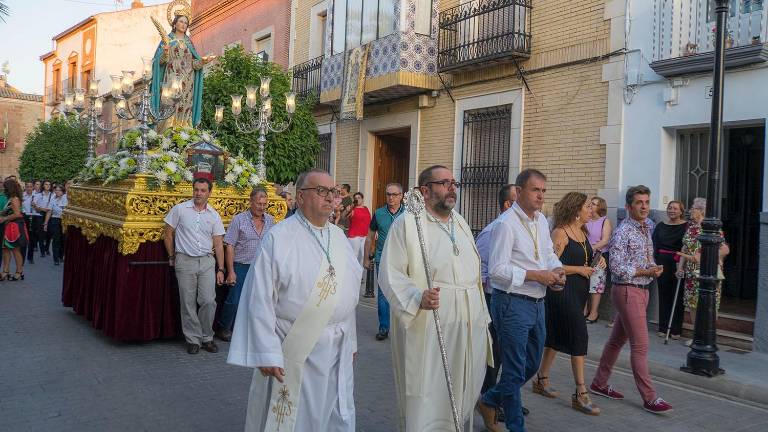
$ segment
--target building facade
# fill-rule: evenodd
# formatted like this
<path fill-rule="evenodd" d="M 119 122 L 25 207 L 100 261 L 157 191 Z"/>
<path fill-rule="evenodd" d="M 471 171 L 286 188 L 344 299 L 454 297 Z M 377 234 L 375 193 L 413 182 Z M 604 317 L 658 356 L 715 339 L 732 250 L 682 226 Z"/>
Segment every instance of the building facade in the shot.
<path fill-rule="evenodd" d="M 393 180 L 414 187 L 419 170 L 436 163 L 450 167 L 461 184 L 458 206 L 474 231 L 480 230 L 497 215 L 496 193 L 499 187 L 512 181 L 522 168 L 539 168 L 549 176 L 547 212 L 564 193 L 573 190 L 606 196 L 615 211 L 618 201 L 618 169 L 606 169 L 608 160 L 618 161 L 623 118 L 621 80 L 624 62 L 624 1 L 588 0 L 574 3 L 549 0 L 456 1 L 384 0 L 377 2 L 296 0 L 292 58 L 295 91 L 317 97 L 315 111 L 323 147 L 317 165 L 328 168 L 336 179 L 364 193 L 368 207 L 383 205 L 385 184 Z"/>
<path fill-rule="evenodd" d="M 6 73 L 0 73 L 0 180 L 10 175 L 18 175 L 19 159 L 24 149 L 27 135 L 34 129 L 42 115 L 42 96 L 40 95 L 22 93 L 8 84 Z"/>
<path fill-rule="evenodd" d="M 43 96 L 44 114 L 45 120 L 60 112 L 64 94 L 77 88 L 87 89 L 91 80 L 95 79 L 99 81 L 99 95 L 110 92 L 112 75 L 121 75 L 123 71 L 134 71 L 136 77 L 140 77 L 143 66 L 142 57 L 152 57 L 161 38 L 151 19 L 154 18 L 163 25 L 166 31 L 170 31 L 166 16 L 168 3 L 144 7 L 140 1 L 133 1 L 130 9 L 93 15 L 74 25 L 53 37 L 53 50 L 40 57 L 45 69 L 45 91 Z"/>
<path fill-rule="evenodd" d="M 714 28 L 714 2 L 705 0 L 685 0 L 674 2 L 651 0 L 629 2 L 631 20 L 627 58 L 622 80 L 624 125 L 618 188 L 623 190 L 630 185 L 644 183 L 657 192 L 652 197 L 653 208 L 663 210 L 671 199 L 678 199 L 690 205 L 694 197 L 705 197 L 708 177 L 709 127 L 711 111 Z M 732 254 L 726 259 L 721 313 L 717 323 L 720 340 L 734 339 L 748 346 L 754 341 L 755 350 L 768 351 L 768 189 L 765 151 L 768 86 L 762 84 L 763 79 L 768 79 L 768 49 L 765 44 L 768 34 L 766 6 L 762 0 L 731 0 L 728 22 L 726 61 L 722 181 L 722 211 L 723 229 Z"/>
<path fill-rule="evenodd" d="M 194 43 L 201 55 L 221 55 L 229 46 L 240 45 L 247 51 L 258 54 L 262 58 L 287 67 L 289 58 L 291 0 L 195 0 L 192 5 L 193 15 L 190 33 Z"/>

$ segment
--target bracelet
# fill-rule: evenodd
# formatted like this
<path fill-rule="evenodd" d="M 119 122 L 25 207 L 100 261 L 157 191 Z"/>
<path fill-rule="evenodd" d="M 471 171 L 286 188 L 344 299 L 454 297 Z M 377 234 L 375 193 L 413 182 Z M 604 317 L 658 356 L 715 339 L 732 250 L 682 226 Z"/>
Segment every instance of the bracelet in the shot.
<path fill-rule="evenodd" d="M 220 272 L 225 273 L 224 269 L 219 268 L 218 270 L 217 268 L 217 273 Z"/>

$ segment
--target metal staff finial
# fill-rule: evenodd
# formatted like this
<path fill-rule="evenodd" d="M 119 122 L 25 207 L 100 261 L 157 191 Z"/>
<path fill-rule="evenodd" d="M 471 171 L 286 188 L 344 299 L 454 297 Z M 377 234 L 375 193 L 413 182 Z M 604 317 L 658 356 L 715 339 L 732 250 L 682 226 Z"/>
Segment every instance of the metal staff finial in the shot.
<path fill-rule="evenodd" d="M 414 215 L 416 224 L 419 243 L 425 270 L 428 289 L 433 289 L 433 286 L 431 266 L 427 252 L 421 221 L 421 216 L 426 207 L 424 199 L 418 188 L 415 188 L 405 194 L 405 207 L 408 212 Z M 450 373 L 444 339 L 441 325 L 438 310 L 432 309 L 433 314 L 445 378 L 446 380 L 455 429 L 458 432 L 462 431 L 461 418 L 456 403 L 454 390 Z"/>

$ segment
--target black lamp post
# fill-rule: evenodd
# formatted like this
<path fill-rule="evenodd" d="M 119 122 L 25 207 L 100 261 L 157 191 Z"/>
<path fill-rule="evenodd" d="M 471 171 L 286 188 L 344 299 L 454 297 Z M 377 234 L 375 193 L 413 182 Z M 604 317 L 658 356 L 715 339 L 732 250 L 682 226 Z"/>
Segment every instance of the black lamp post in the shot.
<path fill-rule="evenodd" d="M 695 322 L 693 343 L 687 357 L 686 366 L 682 367 L 683 371 L 711 377 L 726 372 L 719 365 L 716 330 L 716 286 L 718 282 L 719 250 L 723 240 L 720 234 L 722 223 L 720 219 L 721 209 L 720 177 L 724 82 L 724 59 L 725 37 L 729 6 L 729 0 L 715 0 L 716 28 L 712 106 L 711 113 L 707 200 L 707 216 L 702 223 L 702 232 L 699 238 L 702 246 L 701 251 L 698 303 Z"/>

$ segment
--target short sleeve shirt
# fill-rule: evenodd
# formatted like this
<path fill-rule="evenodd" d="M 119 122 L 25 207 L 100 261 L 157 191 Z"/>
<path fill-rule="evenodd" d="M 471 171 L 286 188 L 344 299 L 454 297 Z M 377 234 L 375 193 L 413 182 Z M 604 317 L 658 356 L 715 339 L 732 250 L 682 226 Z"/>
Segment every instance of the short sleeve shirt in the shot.
<path fill-rule="evenodd" d="M 225 230 L 221 218 L 214 208 L 207 204 L 203 211 L 196 211 L 193 200 L 189 200 L 174 206 L 166 216 L 164 222 L 175 230 L 175 248 L 176 252 L 195 257 L 203 256 L 213 253 L 213 236 L 224 236 Z"/>
<path fill-rule="evenodd" d="M 59 197 L 54 196 L 54 197 L 51 201 L 51 218 L 61 218 L 63 213 L 64 208 L 68 205 L 68 200 L 66 194 Z"/>
<path fill-rule="evenodd" d="M 378 237 L 376 243 L 376 248 L 374 260 L 376 264 L 380 263 L 382 253 L 388 232 L 394 220 L 404 212 L 404 206 L 401 204 L 399 208 L 396 212 L 392 213 L 386 205 L 376 210 L 370 224 L 369 229 L 372 231 L 377 232 Z"/>
<path fill-rule="evenodd" d="M 32 194 L 27 194 L 25 191 L 23 194 L 22 207 L 22 211 L 25 215 L 32 216 L 38 216 L 39 214 L 32 206 L 33 201 L 37 194 L 37 193 L 33 192 Z"/>
<path fill-rule="evenodd" d="M 261 234 L 257 232 L 252 220 L 253 216 L 250 210 L 247 210 L 234 216 L 227 230 L 224 240 L 225 243 L 234 247 L 234 261 L 243 264 L 249 264 L 253 262 L 260 247 L 262 240 L 269 230 L 275 225 L 275 221 L 273 217 L 265 212 L 263 215 L 264 224 Z"/>

